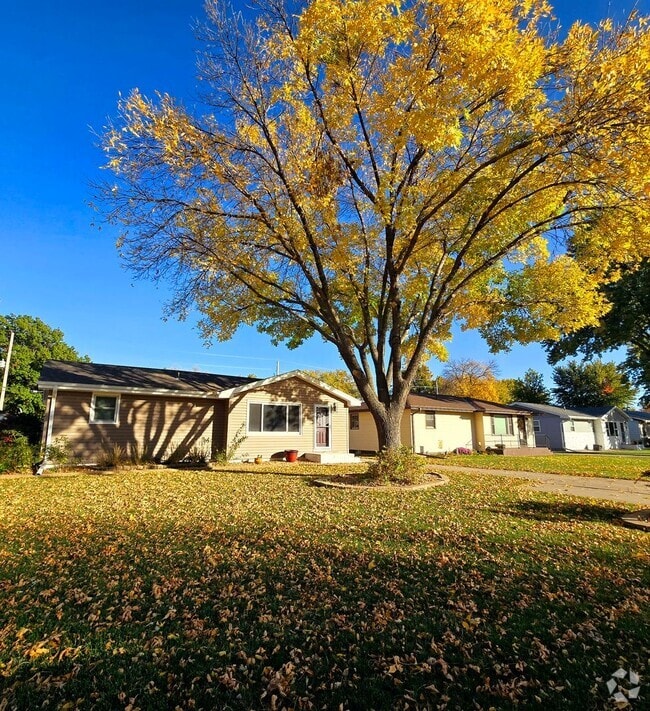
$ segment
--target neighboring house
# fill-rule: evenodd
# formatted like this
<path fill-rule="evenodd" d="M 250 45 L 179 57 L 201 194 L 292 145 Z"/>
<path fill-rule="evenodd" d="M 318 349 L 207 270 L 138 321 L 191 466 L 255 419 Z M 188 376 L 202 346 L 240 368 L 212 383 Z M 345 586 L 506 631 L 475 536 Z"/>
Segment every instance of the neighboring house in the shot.
<path fill-rule="evenodd" d="M 579 412 L 595 417 L 595 431 L 596 443 L 600 449 L 619 449 L 632 446 L 629 431 L 630 416 L 618 407 L 602 406 L 604 407 L 577 408 Z"/>
<path fill-rule="evenodd" d="M 597 444 L 595 423 L 596 417 L 577 410 L 571 410 L 556 406 L 522 402 L 515 402 L 512 406 L 525 408 L 532 411 L 535 436 L 537 446 L 545 446 L 553 450 L 593 450 Z"/>
<path fill-rule="evenodd" d="M 632 444 L 642 444 L 646 446 L 650 446 L 650 412 L 644 411 L 635 411 L 625 410 L 626 414 L 630 417 L 629 430 L 630 439 Z"/>
<path fill-rule="evenodd" d="M 616 407 L 576 408 L 571 410 L 557 406 L 532 403 L 516 402 L 514 406 L 527 408 L 534 413 L 534 424 L 537 446 L 546 446 L 555 450 L 593 450 L 618 449 L 630 444 L 629 424 L 630 418 L 626 413 Z"/>
<path fill-rule="evenodd" d="M 401 442 L 418 454 L 449 452 L 459 448 L 482 451 L 496 449 L 507 451 L 515 449 L 522 455 L 525 449 L 534 448 L 535 444 L 531 412 L 527 410 L 471 398 L 411 393 L 408 397 L 401 425 Z M 350 447 L 352 451 L 375 452 L 379 448 L 377 432 L 373 417 L 365 405 L 350 408 Z"/>
<path fill-rule="evenodd" d="M 141 453 L 160 462 L 172 457 L 180 458 L 199 448 L 213 457 L 217 452 L 225 452 L 233 443 L 245 437 L 236 454 L 239 458 L 281 458 L 286 450 L 294 450 L 315 461 L 345 461 L 349 459 L 348 407 L 360 403 L 357 399 L 298 371 L 263 379 L 257 379 L 195 372 L 48 360 L 43 367 L 38 385 L 43 392 L 46 406 L 43 439 L 46 448 L 58 438 L 65 437 L 74 456 L 86 464 L 98 461 L 107 450 L 119 445 L 128 455 Z"/>

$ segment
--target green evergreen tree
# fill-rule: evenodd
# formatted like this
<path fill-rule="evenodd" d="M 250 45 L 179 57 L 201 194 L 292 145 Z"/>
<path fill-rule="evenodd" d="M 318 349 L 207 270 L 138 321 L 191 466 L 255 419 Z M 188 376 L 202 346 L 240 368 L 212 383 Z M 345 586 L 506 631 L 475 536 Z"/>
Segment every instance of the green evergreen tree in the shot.
<path fill-rule="evenodd" d="M 591 362 L 582 363 L 572 360 L 564 366 L 557 366 L 553 373 L 553 380 L 556 386 L 553 390 L 556 402 L 560 405 L 567 408 L 608 406 L 629 407 L 633 402 L 636 395 L 636 390 L 629 382 L 626 376 L 615 363 L 598 360 Z"/>
<path fill-rule="evenodd" d="M 512 397 L 514 401 L 542 404 L 549 404 L 551 401 L 551 394 L 548 388 L 545 386 L 542 374 L 532 369 L 528 369 L 525 373 L 523 379 L 515 379 L 513 383 L 512 392 Z"/>

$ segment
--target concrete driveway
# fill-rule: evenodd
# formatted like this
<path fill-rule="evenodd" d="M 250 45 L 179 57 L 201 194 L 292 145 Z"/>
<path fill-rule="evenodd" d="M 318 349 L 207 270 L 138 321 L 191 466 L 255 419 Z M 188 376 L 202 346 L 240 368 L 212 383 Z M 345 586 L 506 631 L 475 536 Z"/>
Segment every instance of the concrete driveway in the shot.
<path fill-rule="evenodd" d="M 436 463 L 436 468 L 445 471 L 454 471 L 528 480 L 531 489 L 545 492 L 598 499 L 646 507 L 650 507 L 650 481 L 647 477 L 636 482 L 632 480 L 595 477 L 585 477 L 531 472 L 485 469 L 481 469 L 440 464 Z"/>

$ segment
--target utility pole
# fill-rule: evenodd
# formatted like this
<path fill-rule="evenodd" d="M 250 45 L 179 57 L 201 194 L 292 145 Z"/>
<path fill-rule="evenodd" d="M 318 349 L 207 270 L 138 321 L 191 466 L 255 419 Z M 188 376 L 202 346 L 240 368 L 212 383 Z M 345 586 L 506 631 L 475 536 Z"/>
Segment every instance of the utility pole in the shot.
<path fill-rule="evenodd" d="M 4 411 L 4 403 L 7 385 L 9 369 L 13 345 L 15 332 L 11 331 L 10 336 L 6 359 L 4 362 L 4 371 L 3 378 L 2 387 L 0 391 L 0 412 Z"/>

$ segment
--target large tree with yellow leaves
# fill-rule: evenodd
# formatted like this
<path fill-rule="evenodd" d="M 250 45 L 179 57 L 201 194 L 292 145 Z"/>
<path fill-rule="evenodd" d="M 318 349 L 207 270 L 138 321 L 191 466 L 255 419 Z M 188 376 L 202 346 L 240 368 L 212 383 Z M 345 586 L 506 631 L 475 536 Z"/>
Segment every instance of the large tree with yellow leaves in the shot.
<path fill-rule="evenodd" d="M 109 217 L 127 226 L 119 246 L 128 265 L 140 275 L 171 279 L 177 287 L 176 309 L 198 306 L 206 336 L 227 339 L 244 322 L 293 347 L 315 333 L 336 346 L 376 422 L 382 446 L 397 447 L 405 399 L 421 362 L 443 352 L 453 321 L 481 330 L 495 348 L 555 337 L 595 322 L 606 306 L 596 288 L 612 262 L 631 262 L 650 252 L 650 35 L 645 18 L 634 17 L 622 27 L 574 25 L 562 41 L 551 33 L 550 7 L 536 0 L 317 0 L 297 7 L 269 0 L 251 25 L 208 2 L 207 47 L 200 69 L 207 95 L 205 112 L 193 116 L 165 94 L 151 101 L 136 90 L 120 104 L 120 118 L 105 133 L 105 149 L 118 181 L 107 189 Z"/>

